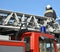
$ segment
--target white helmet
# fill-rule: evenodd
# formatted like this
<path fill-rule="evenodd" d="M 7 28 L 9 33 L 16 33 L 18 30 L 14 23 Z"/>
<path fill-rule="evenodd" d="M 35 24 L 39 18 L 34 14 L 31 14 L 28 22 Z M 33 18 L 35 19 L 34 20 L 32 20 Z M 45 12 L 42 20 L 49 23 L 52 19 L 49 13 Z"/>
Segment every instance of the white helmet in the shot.
<path fill-rule="evenodd" d="M 48 9 L 53 8 L 49 5 L 47 5 L 46 9 Z"/>

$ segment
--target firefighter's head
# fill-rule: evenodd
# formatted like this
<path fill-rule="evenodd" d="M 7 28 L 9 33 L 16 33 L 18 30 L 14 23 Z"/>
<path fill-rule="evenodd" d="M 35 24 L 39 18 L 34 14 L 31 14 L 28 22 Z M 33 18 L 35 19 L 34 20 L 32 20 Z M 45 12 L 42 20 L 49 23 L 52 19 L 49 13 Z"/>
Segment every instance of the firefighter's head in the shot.
<path fill-rule="evenodd" d="M 47 5 L 46 8 L 46 10 L 52 9 L 51 5 Z"/>

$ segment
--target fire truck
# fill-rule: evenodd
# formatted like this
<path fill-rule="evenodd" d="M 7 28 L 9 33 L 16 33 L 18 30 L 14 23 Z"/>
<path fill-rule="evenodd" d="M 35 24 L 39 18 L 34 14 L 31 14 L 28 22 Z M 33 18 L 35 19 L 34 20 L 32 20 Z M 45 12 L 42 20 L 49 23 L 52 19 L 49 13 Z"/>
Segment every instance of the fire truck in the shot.
<path fill-rule="evenodd" d="M 4 10 L 0 10 L 0 52 L 59 52 L 57 45 L 57 43 L 60 43 L 59 39 L 60 41 L 59 36 L 60 32 L 60 28 L 59 24 L 56 23 L 53 18 L 45 17 L 38 16 L 29 14 L 22 13 L 10 11 Z M 52 22 L 53 20 L 54 22 L 55 23 Z"/>

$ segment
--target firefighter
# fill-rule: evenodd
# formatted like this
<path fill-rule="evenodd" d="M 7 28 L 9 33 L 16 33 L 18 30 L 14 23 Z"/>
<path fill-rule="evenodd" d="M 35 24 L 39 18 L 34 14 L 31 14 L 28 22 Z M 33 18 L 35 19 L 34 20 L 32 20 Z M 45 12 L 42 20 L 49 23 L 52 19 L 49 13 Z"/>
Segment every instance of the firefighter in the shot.
<path fill-rule="evenodd" d="M 45 17 L 50 17 L 56 19 L 57 18 L 56 15 L 55 11 L 53 9 L 50 5 L 47 5 L 46 10 L 44 14 Z"/>

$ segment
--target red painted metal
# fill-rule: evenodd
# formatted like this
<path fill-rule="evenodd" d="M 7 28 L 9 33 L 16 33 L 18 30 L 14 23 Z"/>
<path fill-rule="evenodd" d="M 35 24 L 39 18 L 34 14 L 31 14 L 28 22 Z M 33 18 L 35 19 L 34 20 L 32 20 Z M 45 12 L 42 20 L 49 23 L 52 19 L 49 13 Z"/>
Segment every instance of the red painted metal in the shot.
<path fill-rule="evenodd" d="M 30 48 L 31 52 L 40 52 L 39 49 L 39 37 L 36 33 L 32 32 L 30 38 Z"/>
<path fill-rule="evenodd" d="M 39 37 L 44 36 L 51 39 L 55 39 L 53 38 L 55 37 L 50 34 L 47 34 L 38 32 L 34 32 L 35 33 L 39 36 Z M 23 33 L 23 35 L 19 38 L 23 39 L 21 38 L 26 37 L 31 36 L 31 35 L 33 32 L 25 32 L 27 33 Z"/>
<path fill-rule="evenodd" d="M 3 40 L 5 41 L 1 40 L 0 41 L 0 45 L 12 46 L 24 46 L 25 48 L 25 43 L 24 42 L 12 41 L 7 41 Z"/>
<path fill-rule="evenodd" d="M 58 47 L 57 49 L 56 41 L 54 39 L 54 44 L 55 52 L 58 52 Z"/>
<path fill-rule="evenodd" d="M 24 52 L 26 52 L 26 46 L 24 42 L 16 41 L 10 41 L 0 40 L 0 47 L 1 45 L 4 46 L 16 46 L 20 47 L 20 46 L 24 47 Z"/>
<path fill-rule="evenodd" d="M 33 52 L 40 52 L 39 45 L 40 47 L 39 42 L 39 37 L 43 36 L 51 39 L 54 39 L 54 36 L 50 34 L 48 34 L 37 32 L 27 32 L 23 33 L 23 35 L 19 38 L 23 39 L 27 37 L 30 37 L 30 51 Z M 58 52 L 56 45 L 56 41 L 54 44 L 55 50 L 55 52 Z"/>

